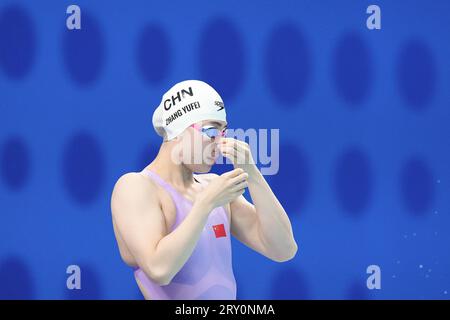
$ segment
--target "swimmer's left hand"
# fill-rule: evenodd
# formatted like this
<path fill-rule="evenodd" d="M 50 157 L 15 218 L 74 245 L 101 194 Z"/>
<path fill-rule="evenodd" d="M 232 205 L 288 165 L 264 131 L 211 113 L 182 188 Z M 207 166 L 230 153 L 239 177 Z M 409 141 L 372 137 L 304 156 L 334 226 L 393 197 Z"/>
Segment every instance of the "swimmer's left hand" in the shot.
<path fill-rule="evenodd" d="M 258 171 L 249 146 L 248 143 L 232 138 L 225 138 L 224 136 L 218 144 L 218 148 L 223 155 L 225 157 L 231 160 L 235 168 L 241 168 L 249 174 L 249 179 Z"/>

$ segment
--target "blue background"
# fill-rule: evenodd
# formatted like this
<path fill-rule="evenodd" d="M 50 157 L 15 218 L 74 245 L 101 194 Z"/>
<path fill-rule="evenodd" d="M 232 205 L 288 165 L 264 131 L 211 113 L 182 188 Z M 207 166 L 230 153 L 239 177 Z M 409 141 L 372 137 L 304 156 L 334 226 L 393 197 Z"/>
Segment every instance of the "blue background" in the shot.
<path fill-rule="evenodd" d="M 271 261 L 233 239 L 233 263 L 238 285 L 238 299 L 449 299 L 450 295 L 450 125 L 450 1 L 236 1 L 43 1 L 0 1 L 0 11 L 0 298 L 59 299 L 142 299 L 130 269 L 121 261 L 112 230 L 110 211 L 110 194 L 117 179 L 126 172 L 140 170 L 155 157 L 160 142 L 151 125 L 151 116 L 163 93 L 172 85 L 184 79 L 201 79 L 213 85 L 223 95 L 231 128 L 280 128 L 280 174 L 267 178 L 291 218 L 299 250 L 295 259 L 282 264 Z M 82 268 L 82 291 L 66 290 L 66 268 L 73 263 Z M 66 9 L 71 3 L 81 6 L 82 30 L 70 31 L 66 28 Z M 381 6 L 382 30 L 368 30 L 366 9 L 371 3 Z M 382 278 L 380 291 L 366 289 L 367 265 L 380 265 Z"/>

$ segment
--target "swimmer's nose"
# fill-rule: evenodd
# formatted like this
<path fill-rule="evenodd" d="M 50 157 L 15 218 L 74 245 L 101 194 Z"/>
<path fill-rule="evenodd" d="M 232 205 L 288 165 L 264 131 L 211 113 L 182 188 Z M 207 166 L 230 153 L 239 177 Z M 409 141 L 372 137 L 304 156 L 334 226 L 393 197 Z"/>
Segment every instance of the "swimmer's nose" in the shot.
<path fill-rule="evenodd" d="M 216 142 L 214 143 L 219 144 L 222 140 L 222 136 L 217 136 L 213 138 L 213 142 Z"/>

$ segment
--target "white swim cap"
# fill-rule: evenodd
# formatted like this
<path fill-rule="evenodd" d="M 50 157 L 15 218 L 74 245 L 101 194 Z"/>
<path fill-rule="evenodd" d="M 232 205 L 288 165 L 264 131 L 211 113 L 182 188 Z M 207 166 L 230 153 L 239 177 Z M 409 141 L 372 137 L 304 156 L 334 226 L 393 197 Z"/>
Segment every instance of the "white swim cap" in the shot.
<path fill-rule="evenodd" d="M 171 140 L 180 134 L 191 125 L 202 120 L 217 120 L 226 122 L 226 114 L 223 101 L 217 91 L 208 84 L 202 81 L 196 80 L 186 80 L 176 84 L 167 91 L 163 96 L 161 102 L 154 112 L 152 120 L 155 131 L 166 140 Z"/>

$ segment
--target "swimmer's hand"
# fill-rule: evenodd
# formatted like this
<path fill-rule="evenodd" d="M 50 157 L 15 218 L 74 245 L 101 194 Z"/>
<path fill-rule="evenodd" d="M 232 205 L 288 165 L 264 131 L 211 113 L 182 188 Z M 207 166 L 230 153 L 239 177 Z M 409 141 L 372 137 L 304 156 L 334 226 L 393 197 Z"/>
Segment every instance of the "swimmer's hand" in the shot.
<path fill-rule="evenodd" d="M 241 168 L 250 175 L 250 178 L 258 171 L 249 146 L 248 143 L 232 138 L 221 138 L 221 139 L 217 146 L 222 155 L 227 158 L 231 160 L 235 168 Z"/>
<path fill-rule="evenodd" d="M 247 178 L 248 180 L 248 174 L 243 169 L 238 168 L 211 179 L 207 187 L 196 198 L 196 202 L 198 201 L 204 205 L 206 205 L 209 210 L 208 212 L 217 207 L 223 206 L 234 200 L 245 192 L 245 189 L 248 185 Z"/>

